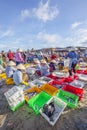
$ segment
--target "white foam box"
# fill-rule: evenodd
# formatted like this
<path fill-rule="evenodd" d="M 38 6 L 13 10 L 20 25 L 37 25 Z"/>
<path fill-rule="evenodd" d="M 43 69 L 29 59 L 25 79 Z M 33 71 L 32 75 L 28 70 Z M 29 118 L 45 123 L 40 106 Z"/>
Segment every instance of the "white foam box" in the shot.
<path fill-rule="evenodd" d="M 83 74 L 78 74 L 79 79 L 82 80 L 87 81 L 87 75 Z"/>
<path fill-rule="evenodd" d="M 54 111 L 52 116 L 53 120 L 54 121 L 50 121 L 50 118 L 43 112 L 43 108 L 40 109 L 40 114 L 47 120 L 50 125 L 54 126 L 57 121 L 64 110 L 67 105 L 67 104 L 60 99 L 55 96 L 54 96 L 45 104 L 51 104 L 49 103 L 54 102 L 55 111 Z"/>
<path fill-rule="evenodd" d="M 26 70 L 27 73 L 31 75 L 35 74 L 35 70 L 36 72 L 35 68 L 33 68 L 27 67 Z"/>
<path fill-rule="evenodd" d="M 21 85 L 15 87 L 19 88 L 18 89 L 24 92 L 32 87 L 29 86 Z"/>
<path fill-rule="evenodd" d="M 83 88 L 85 84 L 84 83 L 84 82 L 78 80 L 74 80 L 74 81 L 70 83 L 70 85 L 75 87 L 78 88 Z"/>
<path fill-rule="evenodd" d="M 29 84 L 31 87 L 38 86 L 36 87 L 41 87 L 42 85 L 48 83 L 39 79 L 36 79 L 31 82 L 29 82 Z"/>
<path fill-rule="evenodd" d="M 52 81 L 52 79 L 48 77 L 44 76 L 40 78 L 39 79 L 48 83 Z"/>
<path fill-rule="evenodd" d="M 24 99 L 23 91 L 19 89 L 15 86 L 14 87 L 10 89 L 6 92 L 4 94 L 7 100 L 10 107 L 14 107 L 19 103 L 25 100 Z"/>
<path fill-rule="evenodd" d="M 53 72 L 53 74 L 52 72 L 53 76 L 62 77 L 60 78 L 64 77 L 68 77 L 68 74 L 67 74 L 63 72 Z"/>

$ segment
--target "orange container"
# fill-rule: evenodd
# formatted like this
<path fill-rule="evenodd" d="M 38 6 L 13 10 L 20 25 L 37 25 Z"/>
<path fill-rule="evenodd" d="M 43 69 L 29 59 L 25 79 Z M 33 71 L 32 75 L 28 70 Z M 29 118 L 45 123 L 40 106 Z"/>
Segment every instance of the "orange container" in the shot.
<path fill-rule="evenodd" d="M 28 102 L 29 100 L 30 99 L 42 91 L 37 87 L 32 87 L 34 88 L 31 88 L 25 91 L 24 94 L 25 101 Z M 36 94 L 34 96 L 28 97 L 28 93 L 32 93 L 35 92 Z"/>
<path fill-rule="evenodd" d="M 58 89 L 48 84 L 46 84 L 41 87 L 39 88 L 43 91 L 44 91 L 50 95 L 53 96 L 58 92 Z"/>

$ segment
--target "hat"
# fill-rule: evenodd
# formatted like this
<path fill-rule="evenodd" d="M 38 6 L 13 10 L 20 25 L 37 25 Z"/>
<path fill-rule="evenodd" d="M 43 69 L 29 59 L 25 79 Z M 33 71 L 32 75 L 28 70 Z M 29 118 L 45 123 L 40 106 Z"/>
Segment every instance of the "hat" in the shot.
<path fill-rule="evenodd" d="M 56 61 L 54 60 L 50 61 L 53 63 L 56 63 Z"/>
<path fill-rule="evenodd" d="M 18 48 L 17 50 L 18 52 L 22 52 L 22 49 Z"/>
<path fill-rule="evenodd" d="M 47 64 L 48 63 L 44 60 L 41 60 L 42 65 L 43 64 Z"/>
<path fill-rule="evenodd" d="M 17 69 L 24 70 L 25 70 L 25 68 L 23 64 L 19 64 L 17 67 Z"/>
<path fill-rule="evenodd" d="M 8 66 L 15 66 L 16 65 L 15 62 L 11 61 L 8 63 Z"/>

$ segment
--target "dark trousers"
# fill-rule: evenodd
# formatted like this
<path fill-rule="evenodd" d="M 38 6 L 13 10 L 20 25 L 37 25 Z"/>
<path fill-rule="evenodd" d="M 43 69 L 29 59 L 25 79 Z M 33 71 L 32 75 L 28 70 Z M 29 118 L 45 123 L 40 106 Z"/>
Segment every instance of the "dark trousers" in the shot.
<path fill-rule="evenodd" d="M 72 69 L 75 74 L 76 72 L 75 68 L 77 64 L 78 63 L 72 63 L 71 70 L 69 70 L 69 75 L 72 76 Z"/>

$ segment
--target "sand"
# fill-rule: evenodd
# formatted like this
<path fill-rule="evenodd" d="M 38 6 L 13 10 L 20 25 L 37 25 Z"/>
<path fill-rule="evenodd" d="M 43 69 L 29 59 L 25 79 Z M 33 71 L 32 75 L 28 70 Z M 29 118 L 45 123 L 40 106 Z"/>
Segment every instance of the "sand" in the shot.
<path fill-rule="evenodd" d="M 13 86 L 9 86 L 3 85 L 5 86 L 0 87 L 0 130 L 87 130 L 87 85 L 85 85 L 84 90 L 84 96 L 80 102 L 79 101 L 78 105 L 76 109 L 65 109 L 65 110 L 57 122 L 53 127 L 49 125 L 47 121 L 40 115 L 36 116 L 34 112 L 26 104 L 17 110 L 18 111 L 13 112 L 10 110 L 7 102 L 4 96 L 4 92 L 5 92 L 10 88 Z"/>

